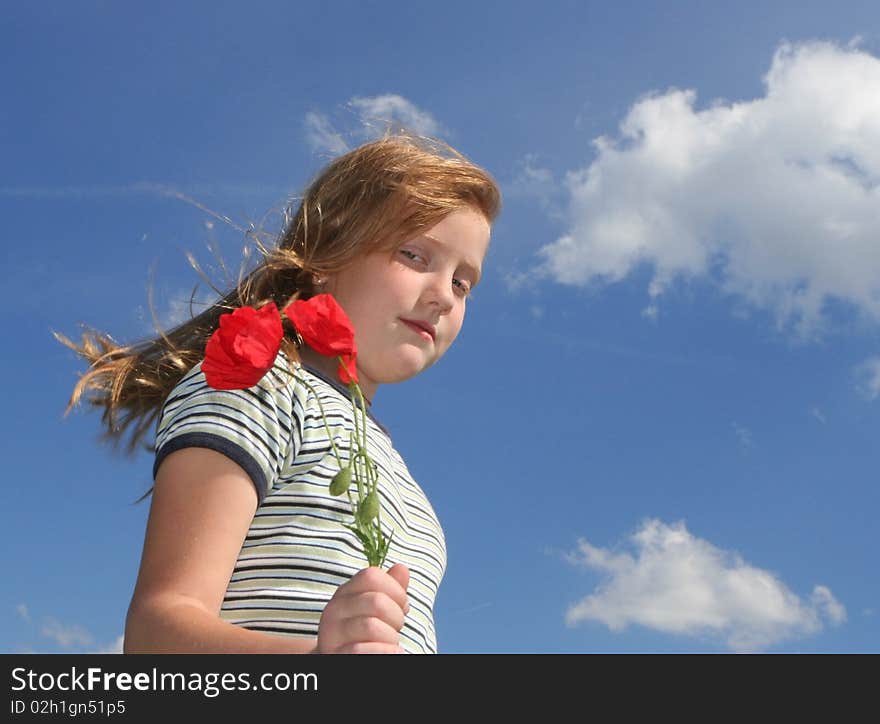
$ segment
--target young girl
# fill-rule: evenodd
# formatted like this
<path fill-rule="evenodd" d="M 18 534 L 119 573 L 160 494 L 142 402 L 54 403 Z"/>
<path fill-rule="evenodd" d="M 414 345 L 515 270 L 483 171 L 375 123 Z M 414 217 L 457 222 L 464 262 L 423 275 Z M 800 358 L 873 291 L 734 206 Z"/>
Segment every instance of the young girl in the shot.
<path fill-rule="evenodd" d="M 318 354 L 287 328 L 276 365 L 296 370 L 296 376 L 273 369 L 250 389 L 218 390 L 207 385 L 201 366 L 206 344 L 223 314 L 244 306 L 259 308 L 272 301 L 281 309 L 293 300 L 328 292 L 340 304 L 354 325 L 360 386 L 369 407 L 380 385 L 410 379 L 440 359 L 461 329 L 468 294 L 478 282 L 492 224 L 500 208 L 499 189 L 488 174 L 448 147 L 408 136 L 392 136 L 365 145 L 333 161 L 309 187 L 295 215 L 256 269 L 208 310 L 157 339 L 124 347 L 98 332 L 86 331 L 80 345 L 56 335 L 91 363 L 72 394 L 71 407 L 90 389 L 90 403 L 102 407 L 107 439 L 119 439 L 134 424 L 128 448 L 132 451 L 157 420 L 152 500 L 139 574 L 126 621 L 125 652 L 436 653 L 432 606 L 446 565 L 444 535 L 430 503 L 409 473 L 382 425 L 369 413 L 367 435 L 369 454 L 378 467 L 381 519 L 394 533 L 384 569 L 366 566 L 360 542 L 344 524 L 351 518 L 347 501 L 328 494 L 329 483 L 339 469 L 332 447 L 348 447 L 355 422 L 348 388 L 339 382 L 336 359 Z"/>

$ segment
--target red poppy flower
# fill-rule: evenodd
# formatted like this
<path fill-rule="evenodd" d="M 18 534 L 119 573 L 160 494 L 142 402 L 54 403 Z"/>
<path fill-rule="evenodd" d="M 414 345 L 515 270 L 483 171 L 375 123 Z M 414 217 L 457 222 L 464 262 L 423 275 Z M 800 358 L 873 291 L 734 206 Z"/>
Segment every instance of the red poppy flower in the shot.
<path fill-rule="evenodd" d="M 212 388 L 228 390 L 249 388 L 257 384 L 272 366 L 277 356 L 283 336 L 281 319 L 275 304 L 269 303 L 257 310 L 251 307 L 241 307 L 220 317 L 218 327 L 207 342 L 202 369 L 208 383 Z"/>
<path fill-rule="evenodd" d="M 353 355 L 343 355 L 338 370 L 338 374 L 342 382 L 346 384 L 353 382 L 357 384 L 359 380 L 356 367 L 356 355 L 352 354 Z"/>
<path fill-rule="evenodd" d="M 255 386 L 274 365 L 284 334 L 281 315 L 274 303 L 268 303 L 258 310 L 251 307 L 241 307 L 220 317 L 218 328 L 207 341 L 202 369 L 208 384 L 213 388 L 226 390 L 243 389 Z M 335 357 L 339 360 L 338 376 L 346 384 L 358 384 L 355 343 L 353 326 L 342 308 L 331 295 L 322 294 L 305 301 L 294 301 L 284 311 L 302 337 L 318 354 Z M 348 464 L 347 481 L 350 485 L 352 474 L 357 478 L 358 502 L 352 502 L 353 525 L 346 525 L 360 540 L 369 565 L 382 567 L 392 538 L 386 538 L 378 520 L 379 511 L 376 475 L 361 481 L 362 472 Z M 357 424 L 358 408 L 353 398 L 355 436 L 358 450 L 363 450 L 368 470 L 375 468 L 367 452 L 367 438 L 361 439 L 361 427 Z M 347 477 L 337 475 L 330 490 L 332 496 L 343 493 Z"/>
<path fill-rule="evenodd" d="M 304 341 L 318 353 L 325 356 L 342 357 L 343 361 L 339 368 L 339 375 L 344 383 L 357 382 L 356 361 L 356 349 L 353 326 L 345 312 L 331 294 L 319 294 L 307 300 L 296 300 L 285 308 L 284 313 L 289 318 Z"/>

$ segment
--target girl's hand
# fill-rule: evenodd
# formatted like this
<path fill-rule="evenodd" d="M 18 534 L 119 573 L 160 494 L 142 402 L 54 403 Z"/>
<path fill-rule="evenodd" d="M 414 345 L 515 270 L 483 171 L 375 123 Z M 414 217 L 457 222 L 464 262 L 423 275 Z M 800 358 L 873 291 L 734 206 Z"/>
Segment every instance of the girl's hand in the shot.
<path fill-rule="evenodd" d="M 399 632 L 403 625 L 405 613 L 410 609 L 405 597 L 410 577 L 408 569 L 404 564 L 396 564 L 387 571 L 373 566 L 360 571 L 346 583 L 339 587 L 325 608 L 320 621 L 316 653 L 378 653 L 383 654 L 402 653 L 399 643 Z"/>

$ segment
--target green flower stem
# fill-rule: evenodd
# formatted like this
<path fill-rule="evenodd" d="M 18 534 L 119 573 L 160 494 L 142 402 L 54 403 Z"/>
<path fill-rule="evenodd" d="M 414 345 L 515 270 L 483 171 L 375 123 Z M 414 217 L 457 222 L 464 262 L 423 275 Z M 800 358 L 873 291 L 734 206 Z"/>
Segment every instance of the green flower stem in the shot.
<path fill-rule="evenodd" d="M 317 392 L 308 382 L 294 374 L 293 376 L 294 380 L 300 383 L 308 389 L 315 397 L 318 403 L 324 425 L 334 454 L 341 469 L 343 466 L 341 456 L 336 446 L 327 421 L 327 417 L 319 396 Z M 273 369 L 279 370 L 290 375 L 290 371 L 277 365 L 273 365 Z"/>
<path fill-rule="evenodd" d="M 359 445 L 358 460 L 361 464 L 361 469 L 356 468 L 356 479 L 358 487 L 359 507 L 372 492 L 378 495 L 378 472 L 377 467 L 370 457 L 366 446 L 367 436 L 367 415 L 365 398 L 358 384 L 352 381 L 349 383 L 356 429 L 359 433 Z M 367 557 L 371 565 L 382 566 L 388 546 L 381 528 L 381 506 L 380 504 L 376 517 L 365 523 L 355 514 L 356 525 L 361 530 L 365 546 L 368 550 Z M 343 358 L 338 357 L 338 363 L 345 365 Z M 360 428 L 358 431 L 358 412 L 360 412 Z M 361 480 L 366 479 L 366 493 Z"/>
<path fill-rule="evenodd" d="M 359 503 L 362 503 L 366 496 L 364 492 L 362 480 L 363 476 L 363 472 L 358 469 L 364 466 L 363 458 L 366 454 L 364 449 L 358 441 L 358 448 L 355 459 L 355 478 L 357 486 Z"/>
<path fill-rule="evenodd" d="M 367 434 L 367 415 L 365 403 L 365 399 L 358 384 L 350 381 L 349 385 L 352 396 L 353 403 L 355 403 L 355 395 L 360 403 L 360 407 L 362 428 L 362 439 L 366 442 Z M 365 450 L 364 458 L 367 468 L 367 475 L 368 492 L 375 492 L 377 487 L 378 477 L 374 465 Z M 354 404 L 355 419 L 357 420 L 357 405 Z"/>
<path fill-rule="evenodd" d="M 350 435 L 350 447 L 348 465 L 352 467 L 352 472 L 357 488 L 357 501 L 354 500 L 350 489 L 346 491 L 353 516 L 353 525 L 346 525 L 362 543 L 365 555 L 370 566 L 382 566 L 393 536 L 393 531 L 387 540 L 381 528 L 381 504 L 375 517 L 365 522 L 359 514 L 366 499 L 372 492 L 378 495 L 379 474 L 377 464 L 370 458 L 367 446 L 367 415 L 365 398 L 358 384 L 354 382 L 349 382 L 355 426 Z M 317 392 L 307 381 L 286 369 L 274 364 L 273 368 L 293 377 L 313 394 L 318 403 L 324 425 L 334 455 L 341 471 L 344 466 L 341 454 L 335 443 L 323 405 Z M 341 356 L 338 362 L 343 363 Z"/>
<path fill-rule="evenodd" d="M 355 509 L 356 505 L 352 497 L 350 487 L 347 492 L 347 496 L 352 509 Z M 350 449 L 352 452 L 355 448 L 354 431 L 351 431 L 350 436 Z M 355 462 L 353 456 L 349 460 L 349 465 L 352 466 L 352 471 L 355 478 L 357 480 L 356 472 L 354 468 L 354 464 Z"/>
<path fill-rule="evenodd" d="M 352 391 L 356 394 L 361 406 L 362 434 L 362 438 L 365 442 L 367 437 L 366 424 L 367 416 L 364 397 L 358 384 L 352 382 L 349 386 Z M 353 402 L 355 402 L 355 410 L 356 408 L 356 402 L 354 399 L 354 395 L 352 395 Z"/>

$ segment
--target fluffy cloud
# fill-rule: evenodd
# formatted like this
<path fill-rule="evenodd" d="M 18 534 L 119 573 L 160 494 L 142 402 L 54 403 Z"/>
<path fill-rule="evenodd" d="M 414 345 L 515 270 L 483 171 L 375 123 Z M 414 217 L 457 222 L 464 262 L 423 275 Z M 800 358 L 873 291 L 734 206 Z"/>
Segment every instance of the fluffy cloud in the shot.
<path fill-rule="evenodd" d="M 119 635 L 112 643 L 107 646 L 94 651 L 94 653 L 103 654 L 123 654 L 124 635 Z"/>
<path fill-rule="evenodd" d="M 349 150 L 348 145 L 342 136 L 333 126 L 331 122 L 325 115 L 315 112 L 306 113 L 305 123 L 307 143 L 315 150 L 326 151 L 336 156 Z"/>
<path fill-rule="evenodd" d="M 60 646 L 65 649 L 81 648 L 90 647 L 94 642 L 94 638 L 88 631 L 81 627 L 76 625 L 65 625 L 52 618 L 47 618 L 41 629 L 41 634 L 53 640 Z"/>
<path fill-rule="evenodd" d="M 427 136 L 434 136 L 441 132 L 441 126 L 431 114 L 419 108 L 409 101 L 401 96 L 392 94 L 370 97 L 354 97 L 349 102 L 349 106 L 357 111 L 362 121 L 368 125 L 377 121 L 381 124 L 399 125 L 420 135 Z M 381 133 L 385 128 L 377 128 L 374 132 Z"/>
<path fill-rule="evenodd" d="M 40 635 L 51 640 L 59 647 L 69 652 L 81 652 L 107 654 L 123 653 L 124 636 L 120 635 L 112 642 L 106 645 L 97 644 L 93 635 L 82 626 L 65 624 L 52 617 L 45 617 L 39 629 Z M 33 623 L 27 604 L 22 603 L 17 606 L 17 612 L 21 619 L 28 623 Z M 28 651 L 35 652 L 35 648 Z"/>
<path fill-rule="evenodd" d="M 512 179 L 504 184 L 504 193 L 507 198 L 518 198 L 534 200 L 550 218 L 563 221 L 567 219 L 562 196 L 562 190 L 557 180 L 549 169 L 541 165 L 538 156 L 534 154 L 528 154 L 517 162 L 516 172 Z"/>
<path fill-rule="evenodd" d="M 157 308 L 152 289 L 149 290 L 147 304 L 138 306 L 136 313 L 142 333 L 151 337 L 157 334 L 156 325 L 166 332 L 185 322 L 189 321 L 217 301 L 219 294 L 202 282 L 196 289 L 181 287 L 161 300 Z M 231 288 L 236 284 L 234 279 L 224 278 L 212 283 L 219 289 Z"/>
<path fill-rule="evenodd" d="M 671 526 L 656 520 L 647 520 L 631 538 L 635 555 L 595 547 L 585 540 L 580 540 L 578 549 L 567 557 L 572 563 L 605 573 L 607 578 L 593 593 L 568 609 L 565 622 L 572 626 L 585 621 L 598 621 L 616 632 L 634 624 L 671 634 L 719 638 L 734 651 L 750 651 L 763 649 L 782 640 L 810 635 L 821 630 L 823 618 L 836 625 L 847 619 L 845 609 L 826 586 L 816 585 L 808 602 L 804 602 L 771 573 L 748 564 L 736 554 L 724 551 L 690 533 L 682 522 Z"/>
<path fill-rule="evenodd" d="M 742 447 L 749 448 L 753 446 L 753 440 L 751 430 L 734 422 L 732 424 L 735 433 Z"/>
<path fill-rule="evenodd" d="M 540 250 L 541 270 L 559 282 L 574 285 L 618 281 L 645 263 L 653 269 L 649 306 L 676 280 L 700 277 L 712 280 L 723 290 L 773 314 L 779 324 L 809 336 L 820 332 L 831 301 L 841 302 L 876 321 L 880 315 L 880 59 L 857 49 L 818 42 L 780 46 L 765 77 L 765 96 L 742 103 L 716 102 L 697 110 L 695 91 L 674 89 L 638 100 L 620 125 L 618 138 L 595 139 L 595 157 L 589 165 L 566 175 L 568 229 L 560 238 Z"/>
<path fill-rule="evenodd" d="M 419 108 L 401 95 L 386 94 L 372 97 L 354 97 L 346 104 L 358 117 L 359 128 L 350 135 L 356 144 L 380 136 L 388 129 L 404 129 L 423 136 L 436 136 L 447 132 L 429 112 Z M 327 115 L 316 112 L 311 112 L 306 115 L 305 124 L 307 141 L 314 150 L 336 155 L 346 152 L 350 148 L 343 133 L 338 130 Z"/>
<path fill-rule="evenodd" d="M 864 397 L 870 400 L 875 400 L 880 394 L 880 357 L 872 357 L 863 362 L 855 368 L 855 374 L 857 381 L 857 387 Z"/>

